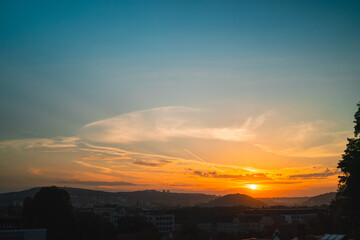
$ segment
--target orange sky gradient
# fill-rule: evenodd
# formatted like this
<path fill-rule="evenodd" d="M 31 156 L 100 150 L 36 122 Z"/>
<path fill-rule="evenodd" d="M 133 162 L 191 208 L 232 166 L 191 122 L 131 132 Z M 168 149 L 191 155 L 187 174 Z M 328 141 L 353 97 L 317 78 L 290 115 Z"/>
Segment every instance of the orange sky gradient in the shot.
<path fill-rule="evenodd" d="M 0 185 L 17 189 L 35 186 L 52 185 L 77 187 L 115 191 L 129 191 L 149 189 L 168 190 L 179 192 L 199 192 L 220 195 L 231 193 L 243 193 L 255 197 L 310 196 L 336 190 L 339 172 L 336 167 L 337 161 L 341 155 L 341 147 L 345 146 L 346 134 L 352 134 L 348 132 L 324 129 L 325 122 L 305 122 L 274 125 L 270 123 L 280 120 L 276 114 L 266 114 L 254 117 L 247 117 L 241 122 L 222 127 L 208 122 L 216 113 L 202 110 L 174 106 L 130 113 L 88 124 L 81 128 L 75 137 L 42 138 L 20 139 L 0 142 L 0 153 L 8 160 L 1 163 L 6 171 L 1 174 L 10 180 L 6 182 L 2 181 Z"/>

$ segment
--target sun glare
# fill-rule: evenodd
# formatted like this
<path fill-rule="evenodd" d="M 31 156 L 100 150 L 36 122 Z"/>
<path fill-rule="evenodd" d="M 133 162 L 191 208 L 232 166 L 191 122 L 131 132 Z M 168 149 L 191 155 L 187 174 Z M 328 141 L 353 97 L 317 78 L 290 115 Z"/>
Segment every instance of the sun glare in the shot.
<path fill-rule="evenodd" d="M 252 190 L 256 190 L 258 187 L 258 186 L 254 184 L 251 184 L 247 185 L 248 188 Z"/>

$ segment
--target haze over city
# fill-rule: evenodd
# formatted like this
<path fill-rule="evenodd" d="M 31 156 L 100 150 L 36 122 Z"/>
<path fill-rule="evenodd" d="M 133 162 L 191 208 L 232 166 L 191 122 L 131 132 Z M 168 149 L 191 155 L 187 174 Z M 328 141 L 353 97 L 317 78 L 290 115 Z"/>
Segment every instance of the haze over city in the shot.
<path fill-rule="evenodd" d="M 255 197 L 311 196 L 336 191 L 340 173 L 336 166 L 346 146 L 347 138 L 353 136 L 353 119 L 360 93 L 360 26 L 359 3 L 349 1 L 156 1 L 58 1 L 9 1 L 0 3 L 0 193 L 52 185 L 110 191 L 130 191 L 151 189 L 224 195 L 231 193 L 240 193 Z"/>

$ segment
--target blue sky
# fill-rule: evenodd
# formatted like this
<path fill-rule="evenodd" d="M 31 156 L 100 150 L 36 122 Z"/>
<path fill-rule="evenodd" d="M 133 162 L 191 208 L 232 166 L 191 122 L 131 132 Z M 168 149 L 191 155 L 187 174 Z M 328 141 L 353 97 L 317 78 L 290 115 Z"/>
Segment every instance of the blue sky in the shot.
<path fill-rule="evenodd" d="M 172 106 L 183 106 L 214 111 L 206 125 L 231 126 L 241 126 L 244 119 L 272 112 L 276 113 L 273 122 L 305 123 L 310 122 L 320 126 L 319 121 L 327 121 L 331 132 L 351 132 L 353 115 L 359 98 L 360 82 L 360 4 L 356 1 L 75 1 L 0 1 L 0 140 L 5 141 L 18 139 L 67 137 L 78 136 L 86 124 L 137 111 Z"/>

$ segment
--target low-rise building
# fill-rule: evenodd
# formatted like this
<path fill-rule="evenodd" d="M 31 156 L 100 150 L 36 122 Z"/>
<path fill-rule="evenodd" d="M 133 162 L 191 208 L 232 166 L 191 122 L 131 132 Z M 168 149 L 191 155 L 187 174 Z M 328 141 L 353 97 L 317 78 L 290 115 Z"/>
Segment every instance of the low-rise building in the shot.
<path fill-rule="evenodd" d="M 288 224 L 297 223 L 306 223 L 308 220 L 313 219 L 317 217 L 317 214 L 315 213 L 307 213 L 303 214 L 287 214 L 283 215 L 283 216 Z"/>
<path fill-rule="evenodd" d="M 274 220 L 270 217 L 257 214 L 258 215 L 252 214 L 240 214 L 233 218 L 225 218 L 221 219 L 217 222 L 211 223 L 197 223 L 198 228 L 205 230 L 209 232 L 215 232 L 236 233 L 242 233 L 259 232 L 263 231 L 265 227 L 274 224 Z"/>
<path fill-rule="evenodd" d="M 0 240 L 46 240 L 46 229 L 12 229 L 10 230 L 0 230 Z"/>
<path fill-rule="evenodd" d="M 145 217 L 146 221 L 150 222 L 151 223 L 158 229 L 161 234 L 168 233 L 174 230 L 175 228 L 175 216 L 171 214 L 146 214 Z"/>
<path fill-rule="evenodd" d="M 115 226 L 117 226 L 118 222 L 120 218 L 125 216 L 127 215 L 122 212 L 112 212 L 111 214 L 110 212 L 109 219 L 110 223 L 114 225 Z"/>

